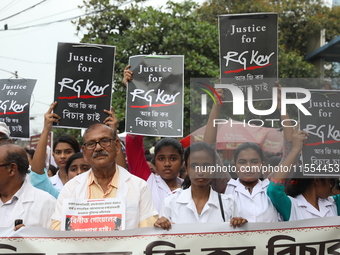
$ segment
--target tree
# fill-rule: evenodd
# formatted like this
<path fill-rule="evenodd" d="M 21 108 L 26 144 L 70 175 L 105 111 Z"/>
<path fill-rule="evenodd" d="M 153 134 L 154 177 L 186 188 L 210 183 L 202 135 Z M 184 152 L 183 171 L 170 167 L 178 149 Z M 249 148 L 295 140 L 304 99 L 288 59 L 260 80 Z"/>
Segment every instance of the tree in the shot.
<path fill-rule="evenodd" d="M 308 1 L 304 0 L 216 0 L 208 0 L 201 6 L 191 1 L 185 1 L 181 3 L 176 3 L 169 1 L 163 9 L 155 9 L 151 7 L 142 7 L 136 3 L 126 6 L 124 0 L 113 3 L 109 0 L 84 0 L 84 8 L 86 13 L 94 12 L 95 14 L 78 19 L 76 23 L 78 32 L 86 28 L 82 43 L 95 43 L 113 45 L 117 46 L 117 52 L 115 68 L 115 79 L 114 83 L 116 91 L 112 103 L 120 122 L 119 130 L 124 130 L 125 98 L 125 89 L 121 82 L 124 68 L 127 64 L 129 56 L 144 54 L 172 54 L 185 56 L 185 97 L 184 134 L 188 134 L 191 126 L 199 126 L 207 120 L 205 118 L 199 123 L 194 122 L 192 116 L 199 115 L 198 107 L 190 108 L 190 100 L 195 106 L 199 103 L 191 99 L 189 93 L 190 78 L 219 77 L 219 51 L 217 15 L 237 13 L 270 12 L 279 12 L 279 76 L 284 78 L 317 77 L 318 75 L 313 65 L 304 60 L 306 53 L 306 43 L 309 35 L 319 33 L 320 29 L 327 27 L 325 39 L 330 40 L 340 32 L 338 24 L 339 10 L 334 10 L 324 6 L 321 0 Z M 268 109 L 268 102 L 259 102 L 256 107 Z M 225 117 L 231 115 L 227 112 Z"/>
<path fill-rule="evenodd" d="M 187 1 L 180 3 L 168 2 L 167 6 L 162 10 L 157 10 L 152 7 L 141 7 L 136 4 L 132 4 L 127 8 L 122 9 L 110 4 L 106 1 L 96 1 L 84 2 L 86 12 L 91 12 L 106 9 L 97 13 L 98 14 L 77 20 L 77 31 L 79 31 L 86 26 L 87 32 L 81 42 L 116 45 L 117 49 L 117 54 L 115 68 L 115 85 L 116 91 L 113 98 L 113 105 L 120 121 L 120 129 L 123 128 L 125 108 L 125 90 L 121 82 L 123 71 L 128 62 L 129 56 L 144 54 L 159 54 L 184 55 L 185 63 L 185 82 L 186 88 L 185 99 L 185 115 L 184 117 L 185 133 L 188 134 L 190 125 L 189 106 L 190 100 L 188 90 L 190 82 L 190 77 L 217 77 L 219 72 L 219 63 L 218 32 L 215 26 L 208 22 L 200 19 L 196 11 L 198 5 L 191 1 Z"/>

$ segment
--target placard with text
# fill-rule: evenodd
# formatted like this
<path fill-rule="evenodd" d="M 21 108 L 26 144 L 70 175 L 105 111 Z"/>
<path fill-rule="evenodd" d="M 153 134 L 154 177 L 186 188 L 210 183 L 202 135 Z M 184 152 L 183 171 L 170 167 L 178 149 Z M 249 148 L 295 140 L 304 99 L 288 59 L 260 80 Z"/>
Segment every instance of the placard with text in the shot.
<path fill-rule="evenodd" d="M 8 126 L 10 130 L 12 138 L 29 138 L 30 132 L 30 101 L 33 90 L 37 80 L 29 79 L 0 79 L 0 122 L 5 122 Z"/>
<path fill-rule="evenodd" d="M 126 115 L 126 132 L 133 134 L 137 134 L 153 136 L 183 137 L 183 110 L 184 106 L 183 102 L 184 92 L 184 56 L 180 55 L 147 56 L 143 55 L 130 57 L 130 62 L 131 68 L 133 72 L 133 80 L 128 83 Z"/>
<path fill-rule="evenodd" d="M 73 199 L 63 199 L 63 206 L 61 226 L 61 230 L 74 231 L 110 231 L 125 230 L 125 204 L 123 200 L 117 198 L 95 199 Z"/>
<path fill-rule="evenodd" d="M 108 115 L 103 110 L 110 110 L 112 93 L 112 85 L 114 70 L 114 63 L 115 47 L 103 45 L 67 43 L 58 43 L 54 100 L 58 102 L 54 110 L 61 118 L 59 125 L 63 127 L 86 128 L 93 123 L 103 122 Z"/>
<path fill-rule="evenodd" d="M 220 55 L 220 70 L 221 84 L 230 84 L 237 85 L 244 95 L 246 101 L 249 93 L 251 100 L 272 99 L 272 88 L 277 80 L 278 70 L 278 38 L 277 34 L 278 28 L 278 17 L 277 13 L 252 13 L 248 14 L 219 15 L 219 33 Z M 230 92 L 226 89 L 224 101 L 232 101 L 233 98 Z"/>
<path fill-rule="evenodd" d="M 299 111 L 300 129 L 306 131 L 309 135 L 302 150 L 302 160 L 303 174 L 310 176 L 321 175 L 340 176 L 340 106 L 340 91 L 328 90 L 310 90 L 311 94 L 311 99 L 303 105 L 312 115 L 306 115 Z"/>

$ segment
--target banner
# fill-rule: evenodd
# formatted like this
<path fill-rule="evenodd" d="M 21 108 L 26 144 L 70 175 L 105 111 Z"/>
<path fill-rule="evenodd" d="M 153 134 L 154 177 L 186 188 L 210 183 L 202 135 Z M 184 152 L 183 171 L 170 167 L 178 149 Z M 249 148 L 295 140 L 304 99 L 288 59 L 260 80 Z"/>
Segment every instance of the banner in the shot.
<path fill-rule="evenodd" d="M 312 115 L 306 115 L 299 111 L 300 130 L 305 130 L 309 135 L 302 150 L 302 165 L 304 175 L 312 176 L 315 175 L 340 176 L 340 125 L 339 121 L 340 115 L 340 91 L 328 90 L 311 90 L 311 99 L 303 105 Z"/>
<path fill-rule="evenodd" d="M 237 85 L 243 92 L 246 100 L 249 93 L 249 88 L 252 89 L 252 100 L 272 99 L 272 88 L 277 80 L 278 70 L 278 38 L 277 34 L 278 28 L 278 15 L 275 13 L 253 13 L 251 14 L 241 14 L 219 15 L 219 33 L 220 55 L 220 70 L 221 84 L 230 84 Z M 232 95 L 226 91 L 225 97 L 224 101 L 233 101 Z"/>
<path fill-rule="evenodd" d="M 104 232 L 80 232 L 56 231 L 39 228 L 23 228 L 16 232 L 11 229 L 0 228 L 0 254 L 14 254 L 81 255 L 109 255 L 113 254 L 126 255 L 150 255 L 154 254 L 181 255 L 219 255 L 226 254 L 233 255 L 240 254 L 244 255 L 305 254 L 340 254 L 340 236 L 339 217 L 327 217 L 320 219 L 312 219 L 299 221 L 272 223 L 247 223 L 240 228 L 232 229 L 228 223 L 173 224 L 171 231 L 154 228 L 143 228 L 131 230 Z"/>
<path fill-rule="evenodd" d="M 126 133 L 152 136 L 179 137 L 183 137 L 183 112 L 184 106 L 183 102 L 184 94 L 184 56 L 167 55 L 161 56 L 150 56 L 141 55 L 130 57 L 129 63 L 133 72 L 133 80 L 128 83 L 126 115 Z"/>
<path fill-rule="evenodd" d="M 59 127 L 86 128 L 92 124 L 100 122 L 101 124 L 108 115 L 104 113 L 103 109 L 110 110 L 111 105 L 112 87 L 114 64 L 115 47 L 111 46 L 88 44 L 62 43 L 58 43 L 54 100 L 58 102 L 54 110 L 61 118 Z"/>
<path fill-rule="evenodd" d="M 10 130 L 12 138 L 29 138 L 30 134 L 30 101 L 31 97 L 36 81 L 32 79 L 0 79 L 0 122 L 5 122 L 8 126 Z"/>
<path fill-rule="evenodd" d="M 30 137 L 30 149 L 34 149 L 35 150 L 40 139 L 41 134 L 37 135 L 34 135 Z M 47 142 L 47 146 L 49 146 L 50 150 L 53 146 L 53 133 L 51 130 L 48 135 Z"/>

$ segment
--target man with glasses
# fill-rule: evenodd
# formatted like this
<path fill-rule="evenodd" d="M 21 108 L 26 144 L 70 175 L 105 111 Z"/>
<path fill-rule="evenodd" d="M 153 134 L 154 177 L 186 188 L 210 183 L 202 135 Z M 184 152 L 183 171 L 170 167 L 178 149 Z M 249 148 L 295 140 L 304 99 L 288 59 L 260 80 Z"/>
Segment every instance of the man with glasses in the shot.
<path fill-rule="evenodd" d="M 48 228 L 51 223 L 51 217 L 55 209 L 56 199 L 47 193 L 38 189 L 33 187 L 26 179 L 29 166 L 26 151 L 21 147 L 10 143 L 0 144 L 0 227 L 12 227 L 16 230 L 23 226 L 42 227 Z M 15 222 L 18 222 L 22 224 L 16 225 Z"/>
<path fill-rule="evenodd" d="M 53 221 L 51 228 L 59 230 L 61 228 L 63 200 L 68 198 L 77 199 L 96 199 L 115 198 L 122 199 L 125 203 L 125 229 L 131 229 L 141 227 L 148 227 L 153 225 L 157 218 L 158 214 L 154 206 L 150 191 L 145 181 L 129 173 L 127 170 L 116 164 L 116 154 L 121 152 L 119 140 L 116 137 L 116 131 L 110 127 L 99 123 L 90 126 L 84 134 L 82 150 L 85 159 L 92 167 L 90 170 L 74 178 L 65 184 L 58 198 L 56 210 L 52 217 Z"/>
<path fill-rule="evenodd" d="M 10 143 L 13 141 L 10 138 L 10 132 L 9 128 L 6 123 L 2 122 L 0 122 L 0 144 L 6 143 Z"/>

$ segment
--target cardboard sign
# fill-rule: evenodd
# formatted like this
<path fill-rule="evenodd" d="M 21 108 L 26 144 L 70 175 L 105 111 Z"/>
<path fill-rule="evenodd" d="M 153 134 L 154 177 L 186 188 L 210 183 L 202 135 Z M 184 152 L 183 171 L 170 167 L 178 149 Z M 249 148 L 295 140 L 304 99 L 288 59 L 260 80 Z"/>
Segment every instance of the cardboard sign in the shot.
<path fill-rule="evenodd" d="M 145 56 L 143 55 L 130 57 L 131 72 L 133 70 L 133 80 L 128 85 L 126 115 L 126 133 L 154 136 L 182 137 L 183 133 L 183 117 L 184 75 L 184 56 L 176 56 L 172 55 L 164 56 Z"/>
<path fill-rule="evenodd" d="M 340 92 L 331 90 L 311 90 L 311 100 L 307 103 L 303 104 L 307 110 L 312 114 L 310 115 L 304 115 L 300 110 L 299 113 L 300 129 L 305 131 L 309 134 L 302 151 L 302 165 L 304 175 L 315 176 L 315 175 L 340 176 L 340 106 Z"/>
<path fill-rule="evenodd" d="M 29 138 L 30 132 L 30 101 L 31 97 L 36 81 L 31 79 L 1 79 L 0 82 L 0 122 L 5 122 L 8 126 L 10 130 L 12 138 Z"/>
<path fill-rule="evenodd" d="M 106 199 L 65 199 L 63 202 L 63 210 L 61 230 L 74 231 L 104 231 L 125 230 L 125 204 L 122 200 L 115 198 L 108 198 Z"/>
<path fill-rule="evenodd" d="M 115 48 L 114 46 L 66 43 L 59 43 L 58 46 L 56 70 L 55 91 L 54 100 L 59 102 L 53 111 L 61 117 L 60 126 L 78 128 L 86 128 L 93 123 L 103 122 L 108 115 L 104 113 L 103 109 L 110 110 L 111 103 Z"/>
<path fill-rule="evenodd" d="M 219 31 L 220 53 L 220 70 L 221 84 L 230 84 L 237 85 L 243 92 L 246 100 L 249 93 L 249 88 L 252 88 L 252 100 L 272 99 L 272 88 L 277 80 L 278 58 L 278 38 L 277 33 L 278 29 L 277 24 L 278 15 L 275 13 L 255 13 L 251 14 L 241 14 L 223 15 L 219 16 Z M 233 101 L 231 93 L 226 92 L 224 101 Z"/>

